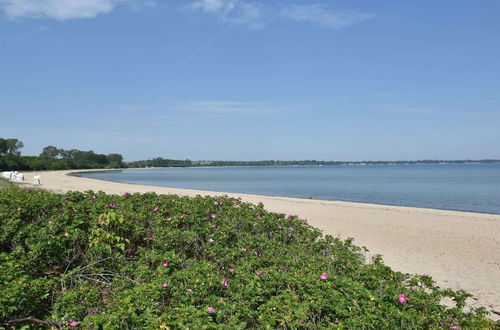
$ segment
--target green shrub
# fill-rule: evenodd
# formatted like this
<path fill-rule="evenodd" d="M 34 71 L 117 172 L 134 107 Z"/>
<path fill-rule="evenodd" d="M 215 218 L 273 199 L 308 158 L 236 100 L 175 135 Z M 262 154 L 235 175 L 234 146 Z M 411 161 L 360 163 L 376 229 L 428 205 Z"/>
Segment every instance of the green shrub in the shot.
<path fill-rule="evenodd" d="M 192 329 L 292 328 L 305 329 L 327 328 L 368 329 L 436 329 L 444 325 L 475 329 L 496 327 L 493 322 L 485 318 L 485 309 L 467 309 L 464 304 L 467 293 L 438 289 L 429 277 L 393 272 L 378 255 L 370 262 L 365 262 L 366 249 L 354 245 L 352 241 L 326 236 L 297 217 L 267 212 L 261 205 L 254 205 L 226 197 L 181 197 L 173 195 L 137 194 L 118 196 L 91 192 L 71 192 L 61 195 L 39 190 L 23 190 L 14 187 L 0 190 L 0 323 L 30 317 L 32 321 L 20 322 L 14 326 L 32 325 L 34 319 L 62 327 L 93 327 L 97 329 L 147 329 L 151 328 Z M 439 304 L 443 297 L 452 297 L 457 303 L 455 308 L 447 308 Z M 36 327 L 50 327 L 39 322 Z"/>

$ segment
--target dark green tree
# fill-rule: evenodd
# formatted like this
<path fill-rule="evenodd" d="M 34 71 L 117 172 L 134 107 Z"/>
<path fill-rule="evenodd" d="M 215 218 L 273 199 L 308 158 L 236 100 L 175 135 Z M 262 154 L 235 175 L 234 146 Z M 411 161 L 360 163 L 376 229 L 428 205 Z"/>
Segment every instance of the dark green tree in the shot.
<path fill-rule="evenodd" d="M 117 168 L 124 167 L 123 160 L 123 156 L 120 154 L 114 153 L 106 156 L 108 165 L 107 167 L 113 168 Z"/>
<path fill-rule="evenodd" d="M 9 156 L 7 155 L 16 156 L 20 156 L 21 152 L 20 151 L 24 146 L 23 142 L 17 139 L 8 139 L 0 138 L 0 156 Z"/>
<path fill-rule="evenodd" d="M 50 145 L 50 146 L 45 147 L 40 155 L 41 158 L 48 159 L 55 159 L 59 156 L 61 155 L 61 150 L 57 148 L 54 146 Z"/>

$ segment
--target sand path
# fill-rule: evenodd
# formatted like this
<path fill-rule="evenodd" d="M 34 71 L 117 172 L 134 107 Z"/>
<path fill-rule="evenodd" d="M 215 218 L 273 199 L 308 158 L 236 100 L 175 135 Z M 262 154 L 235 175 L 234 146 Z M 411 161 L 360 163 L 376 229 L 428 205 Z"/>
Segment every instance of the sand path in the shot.
<path fill-rule="evenodd" d="M 439 286 L 455 289 L 462 289 L 473 294 L 475 298 L 470 300 L 470 305 L 486 307 L 490 311 L 500 312 L 500 215 L 495 215 L 405 207 L 358 203 L 238 194 L 125 184 L 71 176 L 66 175 L 69 171 L 38 172 L 41 177 L 41 188 L 59 192 L 71 190 L 92 190 L 115 194 L 153 191 L 163 194 L 176 194 L 189 196 L 223 194 L 234 197 L 241 196 L 244 201 L 255 203 L 262 202 L 267 210 L 275 212 L 296 214 L 327 234 L 343 237 L 355 237 L 358 245 L 366 246 L 372 254 L 382 254 L 386 264 L 396 270 L 408 273 L 428 274 L 432 276 Z M 28 173 L 25 177 L 25 182 L 32 182 L 32 176 L 38 173 Z M 499 321 L 500 315 L 492 313 L 491 317 Z"/>

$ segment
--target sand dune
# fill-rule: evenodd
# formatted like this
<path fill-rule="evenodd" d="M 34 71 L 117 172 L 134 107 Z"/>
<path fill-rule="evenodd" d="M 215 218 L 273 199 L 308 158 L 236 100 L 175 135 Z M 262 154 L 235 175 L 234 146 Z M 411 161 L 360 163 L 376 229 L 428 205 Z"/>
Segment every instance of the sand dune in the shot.
<path fill-rule="evenodd" d="M 372 254 L 382 254 L 387 265 L 396 270 L 409 273 L 428 274 L 432 276 L 439 286 L 455 289 L 462 289 L 471 293 L 475 296 L 469 303 L 474 306 L 483 306 L 489 310 L 500 311 L 500 215 L 494 215 L 463 212 L 345 202 L 238 194 L 125 184 L 68 176 L 69 171 L 41 172 L 41 188 L 58 192 L 64 192 L 70 190 L 92 190 L 115 194 L 152 191 L 163 194 L 176 194 L 189 196 L 223 194 L 234 197 L 241 196 L 244 201 L 255 203 L 262 202 L 267 210 L 276 212 L 296 214 L 327 234 L 343 237 L 355 237 L 358 245 L 366 246 Z M 37 173 L 27 173 L 25 182 L 32 182 L 32 177 Z M 500 315 L 493 313 L 491 317 L 498 320 Z"/>

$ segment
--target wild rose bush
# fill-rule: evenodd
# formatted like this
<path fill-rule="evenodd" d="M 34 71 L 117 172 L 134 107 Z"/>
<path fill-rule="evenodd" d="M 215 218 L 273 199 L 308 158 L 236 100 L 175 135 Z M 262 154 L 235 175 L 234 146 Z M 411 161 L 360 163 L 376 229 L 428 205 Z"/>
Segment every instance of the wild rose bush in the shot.
<path fill-rule="evenodd" d="M 107 195 L 101 192 L 72 192 L 62 195 L 39 190 L 0 189 L 0 324 L 7 326 L 56 327 L 110 329 L 142 328 L 199 329 L 280 328 L 315 329 L 319 328 L 380 329 L 494 328 L 495 323 L 485 318 L 485 309 L 472 310 L 465 307 L 466 293 L 439 289 L 430 277 L 393 272 L 378 255 L 365 263 L 367 250 L 354 245 L 352 241 L 326 236 L 297 217 L 267 212 L 262 205 L 254 205 L 226 197 L 181 197 L 174 195 L 141 194 Z M 443 297 L 452 297 L 457 307 L 447 308 L 438 303 Z"/>

